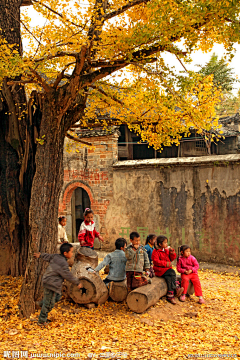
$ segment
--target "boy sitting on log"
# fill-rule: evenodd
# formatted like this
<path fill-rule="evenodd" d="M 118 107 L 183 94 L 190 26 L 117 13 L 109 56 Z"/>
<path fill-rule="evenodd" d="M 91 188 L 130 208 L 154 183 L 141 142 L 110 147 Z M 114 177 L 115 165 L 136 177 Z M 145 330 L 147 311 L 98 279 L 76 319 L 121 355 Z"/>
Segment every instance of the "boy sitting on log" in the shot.
<path fill-rule="evenodd" d="M 73 276 L 69 269 L 68 264 L 66 260 L 71 258 L 73 254 L 73 246 L 69 243 L 63 243 L 60 248 L 60 254 L 34 253 L 35 258 L 41 258 L 45 261 L 51 262 L 43 276 L 44 297 L 37 305 L 42 308 L 39 316 L 38 325 L 43 326 L 49 322 L 50 322 L 47 318 L 49 313 L 53 308 L 56 302 L 60 301 L 61 295 L 62 284 L 65 279 L 70 282 L 76 285 L 80 289 L 82 286 L 79 279 Z"/>
<path fill-rule="evenodd" d="M 109 271 L 108 276 L 102 281 L 104 282 L 106 286 L 112 281 L 117 282 L 122 282 L 126 277 L 126 273 L 125 269 L 127 260 L 124 252 L 127 245 L 127 241 L 123 238 L 118 238 L 115 243 L 116 250 L 113 252 L 107 255 L 104 259 L 95 269 L 97 272 L 101 270 L 104 266 L 109 265 Z"/>
<path fill-rule="evenodd" d="M 149 270 L 150 266 L 148 257 L 146 249 L 140 244 L 140 235 L 136 232 L 132 232 L 130 235 L 130 239 L 131 243 L 126 249 L 125 253 L 127 260 L 126 267 L 127 283 L 128 291 L 131 291 L 136 288 L 146 285 L 152 281 L 142 275 L 144 269 L 149 276 Z"/>

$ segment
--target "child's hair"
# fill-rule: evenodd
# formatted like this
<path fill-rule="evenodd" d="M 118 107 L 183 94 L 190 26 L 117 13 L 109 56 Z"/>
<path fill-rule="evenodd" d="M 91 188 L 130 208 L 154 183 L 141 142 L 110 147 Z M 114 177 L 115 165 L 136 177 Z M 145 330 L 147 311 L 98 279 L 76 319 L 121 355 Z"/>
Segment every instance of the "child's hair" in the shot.
<path fill-rule="evenodd" d="M 63 256 L 65 252 L 68 253 L 73 246 L 74 245 L 72 245 L 69 243 L 65 243 L 60 246 L 60 251 Z"/>
<path fill-rule="evenodd" d="M 182 253 L 184 253 L 185 250 L 190 249 L 192 248 L 188 245 L 186 244 L 184 245 L 180 245 L 182 246 L 178 247 L 178 259 L 180 255 L 180 253 L 184 252 Z"/>
<path fill-rule="evenodd" d="M 132 232 L 130 235 L 130 240 L 134 240 L 134 238 L 139 238 L 140 236 L 138 232 Z"/>
<path fill-rule="evenodd" d="M 58 219 L 59 223 L 63 222 L 61 221 L 67 218 L 64 216 L 60 216 Z"/>
<path fill-rule="evenodd" d="M 116 249 L 120 249 L 119 250 L 123 247 L 124 248 L 125 243 L 127 246 L 127 241 L 123 238 L 119 238 L 115 241 L 115 245 Z"/>
<path fill-rule="evenodd" d="M 94 215 L 93 209 L 92 211 L 90 208 L 86 208 L 84 212 L 84 217 L 85 217 L 89 214 L 93 214 Z"/>
<path fill-rule="evenodd" d="M 165 240 L 168 240 L 166 236 L 162 235 L 158 236 L 156 241 L 154 245 L 155 248 L 159 248 L 157 247 L 162 244 Z"/>
<path fill-rule="evenodd" d="M 147 245 L 149 242 L 151 240 L 157 236 L 154 234 L 149 234 L 146 239 L 146 241 L 145 245 Z"/>

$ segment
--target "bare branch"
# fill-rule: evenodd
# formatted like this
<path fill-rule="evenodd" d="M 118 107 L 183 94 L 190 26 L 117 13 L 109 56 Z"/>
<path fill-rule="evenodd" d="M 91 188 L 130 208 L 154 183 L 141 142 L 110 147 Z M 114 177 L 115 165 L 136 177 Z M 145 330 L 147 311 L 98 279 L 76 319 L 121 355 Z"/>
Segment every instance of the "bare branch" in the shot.
<path fill-rule="evenodd" d="M 134 6 L 151 1 L 152 0 L 137 0 L 133 1 L 129 1 L 129 3 L 123 6 L 117 10 L 114 11 L 105 15 L 104 18 L 105 21 L 110 19 L 120 14 L 125 12 L 127 10 Z"/>
<path fill-rule="evenodd" d="M 77 142 L 81 143 L 85 145 L 92 146 L 92 143 L 91 143 L 81 140 L 80 139 L 73 136 L 68 133 L 66 133 L 66 137 Z"/>

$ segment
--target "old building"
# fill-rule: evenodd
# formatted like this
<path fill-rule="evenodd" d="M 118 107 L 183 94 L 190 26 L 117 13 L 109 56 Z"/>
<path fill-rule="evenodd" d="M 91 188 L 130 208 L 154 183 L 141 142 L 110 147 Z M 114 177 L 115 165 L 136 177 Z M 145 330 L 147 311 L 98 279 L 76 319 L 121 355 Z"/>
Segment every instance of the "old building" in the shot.
<path fill-rule="evenodd" d="M 64 185 L 60 200 L 59 213 L 67 215 L 67 233 L 70 241 L 77 241 L 77 235 L 80 225 L 83 220 L 83 212 L 86 207 L 91 207 L 95 214 L 96 226 L 104 238 L 103 248 L 111 251 L 114 247 L 114 242 L 120 235 L 128 239 L 131 231 L 137 230 L 140 234 L 143 243 L 148 233 L 166 234 L 172 246 L 176 248 L 183 243 L 189 243 L 195 255 L 201 260 L 208 260 L 236 264 L 240 264 L 240 185 L 239 116 L 222 119 L 224 139 L 217 143 L 215 155 L 208 155 L 194 135 L 185 140 L 181 143 L 182 151 L 174 154 L 174 149 L 164 149 L 166 155 L 164 159 L 146 144 L 138 144 L 136 136 L 123 131 L 123 127 L 114 127 L 109 130 L 100 129 L 79 131 L 78 136 L 93 145 L 93 148 L 86 147 L 64 154 Z M 95 246 L 99 248 L 99 242 L 95 239 Z"/>
<path fill-rule="evenodd" d="M 130 131 L 126 125 L 121 125 L 119 129 L 121 133 L 118 143 L 118 153 L 119 160 L 135 160 L 157 158 L 170 158 L 194 156 L 221 155 L 232 153 L 232 154 L 240 152 L 240 117 L 238 113 L 232 116 L 222 118 L 218 121 L 222 126 L 221 131 L 223 132 L 216 135 L 223 137 L 219 141 L 211 142 L 209 152 L 204 138 L 197 134 L 195 130 L 190 130 L 191 134 L 188 138 L 183 137 L 178 147 L 175 145 L 168 147 L 163 147 L 162 152 L 156 151 L 147 144 L 139 143 L 140 137 Z"/>

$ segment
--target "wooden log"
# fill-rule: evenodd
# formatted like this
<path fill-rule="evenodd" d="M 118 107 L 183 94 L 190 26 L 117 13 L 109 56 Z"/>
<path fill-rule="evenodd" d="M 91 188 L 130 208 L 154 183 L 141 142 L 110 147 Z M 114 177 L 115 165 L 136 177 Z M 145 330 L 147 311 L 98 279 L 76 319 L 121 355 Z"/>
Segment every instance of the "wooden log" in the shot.
<path fill-rule="evenodd" d="M 125 280 L 121 282 L 116 282 L 112 281 L 109 285 L 109 295 L 113 301 L 120 302 L 124 301 L 127 297 L 128 293 L 127 286 L 127 281 Z"/>
<path fill-rule="evenodd" d="M 162 278 L 158 277 L 154 277 L 151 284 L 146 285 L 136 289 L 129 293 L 127 297 L 127 304 L 130 309 L 134 312 L 139 313 L 141 313 L 148 309 L 151 306 L 157 303 L 159 299 L 167 294 L 167 286 L 166 281 Z"/>
<path fill-rule="evenodd" d="M 81 247 L 81 248 L 77 250 L 76 255 L 76 260 L 82 262 L 80 263 L 85 263 L 92 267 L 93 268 L 97 267 L 98 263 L 98 255 L 96 251 L 95 251 L 90 248 L 85 247 Z"/>
<path fill-rule="evenodd" d="M 71 243 L 71 245 L 72 245 L 74 249 L 73 252 L 73 256 L 69 259 L 67 261 L 70 267 L 72 267 L 74 263 L 77 251 L 80 249 L 80 244 L 78 243 Z M 57 247 L 58 252 L 60 253 L 60 248 L 61 244 L 58 244 Z"/>
<path fill-rule="evenodd" d="M 98 273 L 90 273 L 87 269 L 90 265 L 87 263 L 83 263 L 79 261 L 74 263 L 72 267 L 72 274 L 79 279 L 80 279 L 83 286 L 81 289 L 78 289 L 76 285 L 66 282 L 67 286 L 67 293 L 74 302 L 80 304 L 86 304 L 90 303 L 101 304 L 105 302 L 108 298 L 108 290 Z"/>

